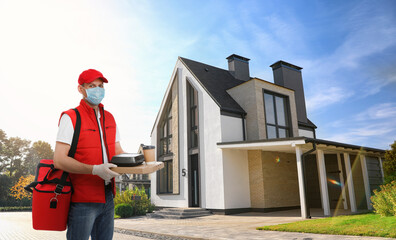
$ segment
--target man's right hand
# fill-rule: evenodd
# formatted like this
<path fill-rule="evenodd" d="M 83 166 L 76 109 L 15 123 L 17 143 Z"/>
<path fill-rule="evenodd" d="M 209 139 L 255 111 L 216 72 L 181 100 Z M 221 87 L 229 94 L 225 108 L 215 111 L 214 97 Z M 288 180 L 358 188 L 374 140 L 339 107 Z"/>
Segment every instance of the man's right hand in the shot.
<path fill-rule="evenodd" d="M 97 175 L 103 179 L 103 180 L 108 181 L 117 176 L 119 176 L 119 174 L 111 170 L 110 169 L 110 168 L 115 167 L 117 167 L 117 165 L 109 163 L 103 163 L 105 164 L 98 165 L 94 165 L 92 170 L 92 174 L 95 175 Z"/>

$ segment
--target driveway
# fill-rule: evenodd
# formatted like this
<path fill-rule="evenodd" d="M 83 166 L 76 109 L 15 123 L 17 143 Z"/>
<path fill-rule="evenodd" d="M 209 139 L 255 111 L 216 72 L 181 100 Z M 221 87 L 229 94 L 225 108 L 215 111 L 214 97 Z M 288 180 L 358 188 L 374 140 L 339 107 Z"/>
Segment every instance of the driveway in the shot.
<path fill-rule="evenodd" d="M 66 231 L 61 232 L 55 231 L 38 231 L 33 229 L 32 227 L 31 212 L 0 212 L 0 240 L 55 240 L 66 240 Z M 139 240 L 150 239 L 146 238 L 117 233 L 117 231 L 114 235 L 114 239 L 117 240 L 130 239 Z"/>
<path fill-rule="evenodd" d="M 307 240 L 316 239 L 338 240 L 345 239 L 359 239 L 366 240 L 370 239 L 383 240 L 387 238 L 370 237 L 350 236 L 298 233 L 286 232 L 264 231 L 256 230 L 256 227 L 267 225 L 272 225 L 293 222 L 302 220 L 300 216 L 300 210 L 292 210 L 288 211 L 283 211 L 267 213 L 248 213 L 233 215 L 213 215 L 189 219 L 156 219 L 145 217 L 135 217 L 127 219 L 119 219 L 115 220 L 115 227 L 120 230 L 124 230 L 133 232 L 150 233 L 168 236 L 176 236 L 188 239 L 279 239 Z M 312 212 L 313 218 L 321 215 L 321 210 Z"/>

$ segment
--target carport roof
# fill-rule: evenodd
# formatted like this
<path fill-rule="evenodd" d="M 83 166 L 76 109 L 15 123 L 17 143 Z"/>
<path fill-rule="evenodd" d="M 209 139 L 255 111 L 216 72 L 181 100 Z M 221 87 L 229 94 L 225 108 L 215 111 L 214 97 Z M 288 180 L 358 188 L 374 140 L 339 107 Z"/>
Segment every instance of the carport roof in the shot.
<path fill-rule="evenodd" d="M 284 152 L 295 153 L 295 147 L 298 146 L 304 149 L 311 150 L 314 144 L 315 144 L 317 148 L 327 151 L 338 152 L 361 152 L 373 154 L 378 155 L 383 155 L 385 152 L 385 150 L 367 147 L 336 142 L 327 140 L 310 138 L 304 137 L 294 137 L 290 138 L 266 139 L 261 140 L 249 141 L 245 141 L 223 142 L 217 144 L 220 149 L 229 149 L 252 150 L 260 150 L 267 151 Z"/>

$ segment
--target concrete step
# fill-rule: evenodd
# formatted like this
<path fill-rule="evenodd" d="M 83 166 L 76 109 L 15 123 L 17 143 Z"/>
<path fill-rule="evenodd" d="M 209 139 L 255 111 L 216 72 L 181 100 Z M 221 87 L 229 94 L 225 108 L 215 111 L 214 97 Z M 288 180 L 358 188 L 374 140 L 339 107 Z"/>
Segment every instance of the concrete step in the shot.
<path fill-rule="evenodd" d="M 205 216 L 211 215 L 211 212 L 205 209 L 195 208 L 165 208 L 159 211 L 156 211 L 148 216 L 148 217 L 157 218 L 167 218 L 178 219 L 191 218 Z"/>

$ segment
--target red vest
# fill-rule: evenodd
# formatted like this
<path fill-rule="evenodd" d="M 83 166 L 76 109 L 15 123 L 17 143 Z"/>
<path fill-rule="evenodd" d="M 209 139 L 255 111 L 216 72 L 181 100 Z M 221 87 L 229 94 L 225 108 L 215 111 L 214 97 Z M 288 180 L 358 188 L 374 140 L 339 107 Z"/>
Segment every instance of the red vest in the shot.
<path fill-rule="evenodd" d="M 96 113 L 93 108 L 88 105 L 84 100 L 81 100 L 80 104 L 77 108 L 81 116 L 81 129 L 76 152 L 74 158 L 80 162 L 91 165 L 98 165 L 104 162 L 100 133 Z M 75 174 L 69 173 L 73 187 L 72 202 L 86 202 L 105 203 L 105 183 L 103 179 L 98 176 L 90 174 Z M 115 154 L 116 126 L 114 118 L 110 112 L 103 110 L 103 105 L 99 103 L 100 118 L 100 122 L 103 133 L 103 138 L 106 150 L 109 163 Z M 61 113 L 69 115 L 74 127 L 76 122 L 76 115 L 73 109 Z M 112 181 L 113 194 L 115 195 L 115 190 L 114 177 Z"/>

